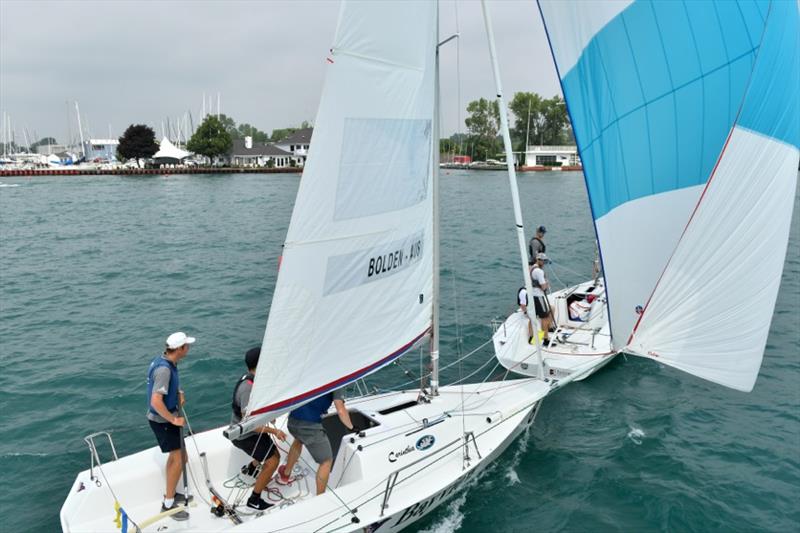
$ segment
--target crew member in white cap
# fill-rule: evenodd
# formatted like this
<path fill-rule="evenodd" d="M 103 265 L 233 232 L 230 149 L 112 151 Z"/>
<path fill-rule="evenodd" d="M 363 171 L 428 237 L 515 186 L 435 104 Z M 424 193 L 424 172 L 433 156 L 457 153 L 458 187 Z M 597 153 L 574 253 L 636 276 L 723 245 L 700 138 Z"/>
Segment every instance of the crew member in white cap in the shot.
<path fill-rule="evenodd" d="M 548 333 L 552 323 L 551 311 L 546 293 L 549 289 L 549 284 L 547 281 L 543 268 L 548 259 L 547 255 L 542 252 L 536 255 L 535 262 L 531 269 L 532 293 L 536 316 L 541 320 L 541 326 L 545 336 L 543 341 L 546 346 L 552 344 Z"/>
<path fill-rule="evenodd" d="M 161 512 L 169 510 L 193 498 L 185 494 L 176 493 L 176 487 L 182 471 L 181 432 L 184 424 L 184 418 L 179 416 L 181 407 L 185 401 L 183 392 L 180 387 L 177 365 L 187 354 L 191 345 L 197 340 L 180 331 L 170 335 L 167 339 L 164 353 L 154 358 L 149 367 L 147 380 L 149 408 L 147 414 L 148 421 L 156 437 L 161 451 L 168 454 L 166 466 L 166 487 Z M 189 518 L 188 512 L 182 510 L 170 516 L 176 520 L 185 520 Z"/>

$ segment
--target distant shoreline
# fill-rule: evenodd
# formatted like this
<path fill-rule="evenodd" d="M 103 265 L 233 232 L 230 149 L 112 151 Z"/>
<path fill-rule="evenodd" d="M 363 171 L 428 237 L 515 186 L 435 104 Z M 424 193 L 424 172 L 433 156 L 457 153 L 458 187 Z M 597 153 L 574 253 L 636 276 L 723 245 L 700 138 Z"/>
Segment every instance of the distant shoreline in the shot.
<path fill-rule="evenodd" d="M 181 168 L 162 168 L 144 169 L 128 168 L 106 169 L 59 168 L 45 169 L 0 169 L 0 177 L 19 176 L 45 176 L 90 175 L 161 175 L 184 174 L 229 174 L 233 173 L 246 174 L 258 173 L 269 174 L 283 174 L 288 173 L 297 174 L 302 172 L 302 167 L 273 168 L 261 167 L 185 167 Z"/>

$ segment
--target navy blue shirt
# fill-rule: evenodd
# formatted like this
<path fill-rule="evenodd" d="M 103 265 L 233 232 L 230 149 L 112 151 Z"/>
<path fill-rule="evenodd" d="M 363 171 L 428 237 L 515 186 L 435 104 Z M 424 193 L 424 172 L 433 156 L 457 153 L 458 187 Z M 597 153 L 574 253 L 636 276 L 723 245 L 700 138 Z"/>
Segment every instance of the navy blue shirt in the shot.
<path fill-rule="evenodd" d="M 289 417 L 295 419 L 315 423 L 321 423 L 323 415 L 325 415 L 335 399 L 342 399 L 344 395 L 338 390 L 323 395 L 300 407 L 290 412 Z"/>

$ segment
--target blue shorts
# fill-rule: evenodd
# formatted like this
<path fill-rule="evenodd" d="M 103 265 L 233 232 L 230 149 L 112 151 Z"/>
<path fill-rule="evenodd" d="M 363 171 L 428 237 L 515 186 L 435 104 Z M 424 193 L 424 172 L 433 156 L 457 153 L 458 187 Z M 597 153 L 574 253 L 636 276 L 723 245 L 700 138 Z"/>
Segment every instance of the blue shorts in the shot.
<path fill-rule="evenodd" d="M 149 420 L 149 423 L 155 435 L 162 452 L 167 453 L 176 450 L 181 449 L 181 427 L 168 423 L 159 423 Z"/>

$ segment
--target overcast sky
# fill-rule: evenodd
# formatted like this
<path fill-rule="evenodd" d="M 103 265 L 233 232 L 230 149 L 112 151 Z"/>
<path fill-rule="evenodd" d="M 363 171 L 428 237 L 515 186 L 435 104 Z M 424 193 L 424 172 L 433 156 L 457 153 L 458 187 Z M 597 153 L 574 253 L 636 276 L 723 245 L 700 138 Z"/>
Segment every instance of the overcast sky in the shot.
<path fill-rule="evenodd" d="M 339 6 L 339 1 L 127 1 L 34 1 L 0 0 L 0 108 L 10 115 L 18 143 L 23 144 L 23 129 L 40 137 L 51 135 L 65 142 L 69 126 L 75 131 L 74 100 L 79 102 L 85 128 L 95 138 L 116 137 L 131 123 L 150 123 L 160 136 L 162 121 L 175 120 L 190 110 L 196 120 L 201 113 L 203 93 L 212 97 L 215 108 L 217 92 L 221 93 L 221 110 L 239 123 L 248 122 L 265 131 L 314 121 L 325 71 L 326 55 L 332 43 Z M 461 126 L 459 117 L 456 45 L 448 44 L 442 53 L 443 136 L 463 129 L 464 108 L 470 100 L 495 96 L 487 45 L 479 1 L 441 1 L 441 38 L 460 30 Z M 490 5 L 503 83 L 508 101 L 516 91 L 534 91 L 549 97 L 560 92 L 535 0 L 491 1 Z"/>

